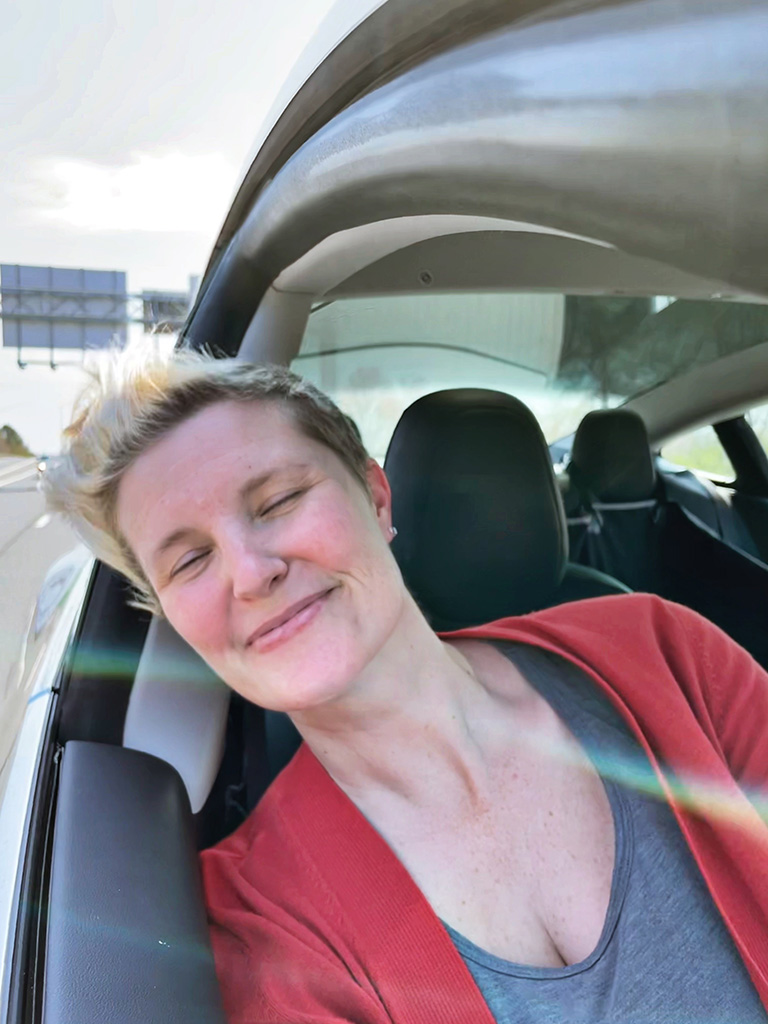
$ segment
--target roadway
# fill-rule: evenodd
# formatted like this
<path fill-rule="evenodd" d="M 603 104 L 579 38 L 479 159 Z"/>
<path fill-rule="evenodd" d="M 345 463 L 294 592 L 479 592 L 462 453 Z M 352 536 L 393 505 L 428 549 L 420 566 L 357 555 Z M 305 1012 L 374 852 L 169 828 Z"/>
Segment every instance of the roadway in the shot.
<path fill-rule="evenodd" d="M 55 560 L 75 546 L 77 538 L 59 515 L 52 516 L 46 512 L 44 499 L 37 486 L 37 460 L 0 457 L 0 769 L 4 761 L 24 707 L 26 695 L 18 689 L 18 664 L 23 640 L 37 596 L 48 569 Z"/>

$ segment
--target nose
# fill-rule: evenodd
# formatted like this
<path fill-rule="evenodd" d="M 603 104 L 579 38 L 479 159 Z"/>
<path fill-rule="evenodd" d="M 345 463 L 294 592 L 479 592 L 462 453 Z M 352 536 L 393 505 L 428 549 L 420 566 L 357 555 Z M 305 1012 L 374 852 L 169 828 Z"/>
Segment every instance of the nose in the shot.
<path fill-rule="evenodd" d="M 251 600 L 261 597 L 269 596 L 288 572 L 288 564 L 284 559 L 275 553 L 266 550 L 252 537 L 247 540 L 243 540 L 230 544 L 225 554 L 225 559 L 234 598 L 240 600 Z"/>

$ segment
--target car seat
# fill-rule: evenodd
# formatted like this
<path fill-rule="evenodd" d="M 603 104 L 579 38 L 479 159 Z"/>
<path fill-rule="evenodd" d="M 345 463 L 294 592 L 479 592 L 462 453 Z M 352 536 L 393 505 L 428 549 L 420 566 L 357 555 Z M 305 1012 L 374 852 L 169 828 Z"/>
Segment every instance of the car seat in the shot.
<path fill-rule="evenodd" d="M 588 414 L 582 421 L 574 437 L 568 476 L 571 485 L 567 494 L 569 539 L 573 558 L 582 563 L 618 576 L 635 590 L 655 592 L 659 585 L 658 544 L 656 538 L 661 506 L 661 490 L 644 423 L 638 414 L 628 410 L 600 410 Z"/>
<path fill-rule="evenodd" d="M 768 605 L 768 566 L 720 536 L 726 508 L 711 513 L 713 528 L 679 501 L 680 484 L 666 485 L 657 474 L 643 421 L 631 410 L 598 410 L 587 415 L 575 435 L 568 474 L 578 496 L 574 513 L 568 519 L 574 555 L 583 563 L 618 575 L 635 589 L 651 592 L 694 609 L 721 627 L 764 665 L 768 666 L 768 641 L 764 610 Z M 713 498 L 698 494 L 699 501 L 711 512 Z M 730 523 L 727 535 L 732 538 L 737 525 Z"/>
<path fill-rule="evenodd" d="M 521 401 L 505 393 L 480 389 L 453 389 L 433 393 L 418 400 L 403 413 L 390 442 L 384 465 L 392 488 L 393 521 L 399 531 L 391 546 L 409 587 L 435 629 L 452 629 L 528 612 L 576 599 L 629 592 L 626 585 L 598 570 L 569 563 L 564 509 L 545 439 L 533 414 Z"/>

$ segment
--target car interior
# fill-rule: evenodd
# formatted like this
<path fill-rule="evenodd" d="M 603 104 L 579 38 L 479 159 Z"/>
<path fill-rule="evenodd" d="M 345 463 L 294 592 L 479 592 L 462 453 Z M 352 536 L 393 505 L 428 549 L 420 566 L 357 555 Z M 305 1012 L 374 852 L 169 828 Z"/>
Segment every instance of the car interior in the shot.
<path fill-rule="evenodd" d="M 768 638 L 761 619 L 768 602 L 768 477 L 765 452 L 742 414 L 766 395 L 762 322 L 729 349 L 730 332 L 681 362 L 668 360 L 678 316 L 697 316 L 711 285 L 674 271 L 667 278 L 686 298 L 657 300 L 661 271 L 642 261 L 569 239 L 484 231 L 418 241 L 379 257 L 375 274 L 348 259 L 349 285 L 313 280 L 321 295 L 312 304 L 300 290 L 328 264 L 310 262 L 286 275 L 281 291 L 262 303 L 242 344 L 240 359 L 285 362 L 327 391 L 358 421 L 371 453 L 383 460 L 392 487 L 394 520 L 399 532 L 391 547 L 405 578 L 433 627 L 448 630 L 576 600 L 647 590 L 687 604 L 711 618 L 768 666 Z M 97 564 L 61 686 L 51 733 L 51 773 L 39 807 L 40 837 L 23 892 L 33 912 L 23 917 L 17 951 L 18 991 L 55 1023 L 223 1021 L 195 855 L 236 829 L 298 747 L 299 735 L 286 715 L 254 707 L 231 693 L 166 624 L 132 607 L 125 581 Z M 734 479 L 714 479 L 659 458 L 668 438 L 712 421 L 735 470 Z M 499 259 L 531 257 L 527 272 L 580 277 L 573 290 L 510 289 L 511 268 L 486 292 L 472 276 L 484 245 Z M 638 297 L 617 297 L 597 288 L 613 272 L 619 285 L 635 276 Z M 424 294 L 424 267 L 445 278 L 445 292 Z M 724 390 L 720 369 L 736 364 Z"/>
<path fill-rule="evenodd" d="M 165 623 L 129 607 L 126 586 L 111 570 L 98 566 L 55 730 L 60 751 L 57 818 L 50 849 L 44 1004 L 49 1019 L 79 1023 L 102 1020 L 109 1004 L 109 1020 L 223 1021 L 195 859 L 196 852 L 235 830 L 298 747 L 299 736 L 286 715 L 257 708 L 231 693 Z M 695 477 L 662 481 L 639 414 L 620 409 L 589 413 L 577 430 L 565 475 L 558 480 L 549 447 L 533 414 L 518 398 L 488 389 L 444 389 L 420 398 L 405 411 L 392 436 L 385 460 L 399 532 L 392 547 L 408 584 L 435 629 L 447 630 L 580 599 L 664 588 L 734 631 L 768 665 L 758 617 L 768 598 L 768 565 L 731 542 L 747 528 L 734 508 Z"/>
<path fill-rule="evenodd" d="M 288 324 L 279 358 L 327 390 L 357 420 L 388 473 L 398 534 L 391 547 L 407 583 L 435 630 L 449 630 L 578 600 L 645 590 L 684 603 L 708 616 L 768 667 L 768 637 L 761 621 L 768 602 L 768 459 L 743 413 L 760 399 L 751 362 L 764 346 L 759 329 L 747 335 L 743 348 L 672 366 L 661 358 L 649 385 L 647 340 L 639 358 L 605 331 L 607 322 L 634 337 L 668 340 L 665 310 L 698 312 L 699 298 L 656 302 L 649 294 L 619 303 L 599 295 L 461 291 L 440 297 L 376 291 L 353 273 L 350 286 L 307 306 L 300 321 L 275 314 L 269 331 Z M 26 917 L 21 951 L 37 950 L 34 975 L 24 980 L 30 1000 L 41 1000 L 44 1017 L 57 1023 L 223 1021 L 196 862 L 197 853 L 235 830 L 298 748 L 299 736 L 287 715 L 257 708 L 231 693 L 165 623 L 133 608 L 125 581 L 103 565 L 97 565 L 60 693 L 51 735 L 55 816 L 45 824 L 36 878 L 27 895 L 39 910 Z M 714 479 L 659 457 L 668 437 L 711 421 L 736 473 L 733 479 Z M 568 374 L 583 398 L 589 337 L 598 322 L 613 351 L 613 395 L 593 386 L 587 404 L 569 399 Z M 741 360 L 742 387 L 723 399 L 720 382 L 678 390 L 725 360 Z M 467 238 L 442 250 L 445 273 L 469 252 Z M 485 317 L 488 334 L 462 345 L 454 338 Z M 626 386 L 622 373 L 639 361 L 641 386 Z M 390 253 L 382 263 L 388 284 L 401 270 Z M 404 323 L 414 332 L 412 345 L 392 341 Z M 255 335 L 244 340 L 242 358 L 254 358 Z M 538 383 L 548 375 L 556 390 L 542 397 Z M 680 290 L 696 292 L 700 285 L 678 276 Z M 414 254 L 406 245 L 402 256 L 411 273 Z M 545 355 L 550 336 L 560 347 Z"/>
<path fill-rule="evenodd" d="M 371 455 L 383 460 L 392 485 L 396 559 L 433 627 L 444 630 L 565 603 L 646 589 L 689 605 L 715 621 L 768 667 L 768 458 L 744 414 L 768 398 L 768 307 L 765 300 L 763 175 L 753 127 L 762 123 L 765 92 L 764 11 L 753 3 L 679 5 L 598 4 L 544 5 L 458 0 L 436 16 L 434 3 L 386 4 L 323 54 L 265 136 L 228 215 L 179 343 L 249 362 L 286 364 L 318 385 L 358 422 Z M 224 1024 L 196 861 L 197 852 L 235 830 L 297 748 L 300 738 L 286 715 L 261 709 L 232 694 L 163 622 L 133 608 L 125 580 L 97 562 L 57 692 L 33 804 L 11 975 L 11 1020 L 71 1024 Z M 711 424 L 735 472 L 726 479 L 665 458 L 669 440 Z"/>

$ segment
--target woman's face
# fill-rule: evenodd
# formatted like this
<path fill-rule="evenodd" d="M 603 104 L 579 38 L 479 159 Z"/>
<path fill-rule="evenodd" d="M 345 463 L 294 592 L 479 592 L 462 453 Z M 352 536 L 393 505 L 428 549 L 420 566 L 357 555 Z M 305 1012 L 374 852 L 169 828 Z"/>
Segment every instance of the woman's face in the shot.
<path fill-rule="evenodd" d="M 388 545 L 390 537 L 390 495 L 384 472 L 372 461 L 368 468 L 369 496 L 331 450 L 301 434 L 284 407 L 269 401 L 246 403 L 224 401 L 206 408 L 169 432 L 133 463 L 120 482 L 117 505 L 118 524 L 154 588 L 169 622 L 233 689 L 265 707 L 297 712 L 347 694 L 382 652 L 404 613 L 407 595 Z"/>

